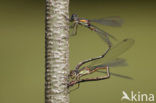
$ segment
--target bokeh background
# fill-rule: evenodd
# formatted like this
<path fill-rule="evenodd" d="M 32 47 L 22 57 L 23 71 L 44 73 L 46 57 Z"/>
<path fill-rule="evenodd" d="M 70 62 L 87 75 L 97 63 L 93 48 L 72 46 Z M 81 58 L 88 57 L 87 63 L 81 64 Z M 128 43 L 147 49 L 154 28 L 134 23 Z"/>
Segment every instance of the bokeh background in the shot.
<path fill-rule="evenodd" d="M 70 0 L 70 14 L 75 13 L 82 17 L 90 19 L 94 18 L 98 18 L 110 16 L 120 16 L 124 21 L 123 26 L 115 28 L 97 25 L 102 29 L 117 37 L 120 40 L 127 38 L 132 38 L 135 40 L 135 44 L 129 51 L 121 56 L 126 59 L 130 66 L 124 67 L 112 68 L 111 71 L 117 73 L 129 76 L 134 78 L 134 80 L 129 80 L 112 76 L 110 79 L 102 81 L 94 82 L 82 83 L 79 89 L 71 93 L 70 98 L 71 103 L 121 103 L 122 92 L 124 89 L 129 95 L 131 91 L 145 93 L 149 94 L 151 93 L 156 95 L 156 81 L 155 83 L 156 75 L 156 63 L 155 65 L 156 57 L 156 49 L 154 45 L 156 44 L 155 36 L 156 28 L 156 2 L 152 1 L 126 0 L 116 0 L 112 1 L 104 0 Z M 16 0 L 12 1 L 8 0 L 0 0 L 0 103 L 44 103 L 44 34 L 44 11 L 45 4 L 43 0 Z M 105 43 L 93 32 L 83 27 L 79 27 L 77 36 L 70 38 L 70 68 L 74 69 L 75 65 L 81 61 L 87 59 L 91 57 L 95 57 L 102 54 L 106 47 Z M 128 101 L 124 101 L 124 103 L 129 103 Z"/>

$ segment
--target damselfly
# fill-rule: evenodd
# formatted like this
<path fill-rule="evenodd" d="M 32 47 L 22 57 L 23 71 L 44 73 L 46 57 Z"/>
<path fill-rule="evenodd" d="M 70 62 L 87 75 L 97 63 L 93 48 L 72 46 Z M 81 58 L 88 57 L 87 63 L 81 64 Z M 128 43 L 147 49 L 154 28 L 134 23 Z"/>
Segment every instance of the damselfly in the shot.
<path fill-rule="evenodd" d="M 91 81 L 95 81 L 102 80 L 106 79 L 110 77 L 109 67 L 118 66 L 122 66 L 126 64 L 126 63 L 125 59 L 118 58 L 118 57 L 129 49 L 134 44 L 134 40 L 132 39 L 124 39 L 124 40 L 118 43 L 118 44 L 111 48 L 107 55 L 103 58 L 94 60 L 95 61 L 90 61 L 88 66 L 85 66 L 81 68 L 73 70 L 70 71 L 70 73 L 69 77 L 71 80 L 68 85 L 68 87 L 72 86 L 76 84 L 78 84 L 78 88 L 79 87 L 79 83 L 84 82 Z M 106 74 L 108 75 L 104 76 L 92 78 L 90 78 L 80 79 L 80 78 L 86 75 L 87 75 L 100 71 L 98 70 L 102 70 L 106 69 Z M 120 74 L 110 73 L 113 75 L 129 79 L 131 79 L 130 77 L 121 75 Z"/>
<path fill-rule="evenodd" d="M 73 24 L 73 25 L 69 27 L 73 29 L 72 35 L 76 35 L 77 33 L 78 24 L 79 25 L 81 25 L 88 28 L 93 31 L 94 31 L 108 44 L 108 48 L 104 54 L 98 57 L 92 58 L 84 61 L 80 63 L 78 64 L 80 65 L 77 65 L 76 69 L 79 69 L 79 67 L 86 63 L 87 63 L 94 60 L 102 58 L 107 54 L 110 49 L 112 45 L 111 41 L 110 41 L 109 37 L 111 37 L 111 38 L 116 40 L 116 38 L 110 34 L 104 31 L 92 24 L 91 23 L 91 22 L 95 22 L 103 25 L 110 26 L 121 26 L 122 22 L 122 20 L 118 17 L 107 17 L 100 19 L 94 19 L 90 20 L 83 18 L 79 18 L 76 14 L 72 14 L 71 19 L 70 17 L 70 22 L 74 23 Z"/>
<path fill-rule="evenodd" d="M 94 31 L 98 34 L 99 34 L 100 37 L 107 43 L 110 48 L 112 44 L 111 43 L 109 39 L 109 37 L 110 37 L 116 40 L 116 38 L 110 34 L 106 32 L 92 24 L 90 23 L 95 22 L 103 25 L 110 26 L 121 26 L 122 22 L 122 20 L 118 17 L 108 17 L 100 19 L 94 19 L 90 20 L 83 18 L 79 18 L 78 15 L 74 14 L 73 13 L 70 19 L 70 22 L 74 23 L 73 24 L 73 25 L 69 27 L 73 29 L 73 31 L 71 35 L 76 35 L 77 33 L 78 24 L 79 25 L 81 25 L 88 28 L 93 31 Z"/>

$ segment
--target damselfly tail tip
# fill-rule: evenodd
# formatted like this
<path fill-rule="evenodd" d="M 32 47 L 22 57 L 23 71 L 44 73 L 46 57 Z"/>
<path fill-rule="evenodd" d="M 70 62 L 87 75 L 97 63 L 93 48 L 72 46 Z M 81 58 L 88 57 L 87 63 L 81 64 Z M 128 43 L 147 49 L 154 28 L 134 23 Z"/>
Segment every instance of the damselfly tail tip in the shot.
<path fill-rule="evenodd" d="M 125 41 L 125 42 L 129 40 L 130 39 L 125 38 L 127 39 L 122 40 L 124 41 Z"/>
<path fill-rule="evenodd" d="M 128 38 L 127 38 L 122 41 L 126 42 L 130 40 L 134 42 L 134 39 Z"/>

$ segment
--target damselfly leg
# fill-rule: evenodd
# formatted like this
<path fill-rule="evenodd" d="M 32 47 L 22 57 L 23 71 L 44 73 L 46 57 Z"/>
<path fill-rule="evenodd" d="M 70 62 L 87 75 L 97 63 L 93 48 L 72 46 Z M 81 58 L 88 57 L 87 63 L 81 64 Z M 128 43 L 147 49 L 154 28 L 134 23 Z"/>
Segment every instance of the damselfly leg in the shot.
<path fill-rule="evenodd" d="M 109 73 L 109 69 L 108 67 L 120 66 L 124 66 L 127 65 L 125 61 L 125 59 L 118 58 L 121 54 L 125 53 L 134 43 L 134 40 L 132 39 L 124 39 L 124 40 L 118 43 L 117 45 L 113 46 L 104 58 L 97 59 L 93 61 L 91 59 L 87 66 L 79 67 L 83 65 L 83 62 L 82 65 L 78 65 L 76 69 L 71 71 L 70 74 L 71 81 L 68 85 L 68 87 L 72 86 L 76 84 L 78 84 L 82 82 L 93 81 L 103 80 L 109 78 L 110 74 L 112 74 L 112 75 L 128 79 L 132 79 L 132 78 L 118 74 L 114 73 Z M 98 70 L 104 70 L 102 69 L 107 69 L 106 74 L 108 75 L 106 76 L 91 78 L 79 79 L 82 77 L 86 75 L 87 75 L 97 72 L 102 72 Z M 106 72 L 101 71 L 104 73 Z"/>

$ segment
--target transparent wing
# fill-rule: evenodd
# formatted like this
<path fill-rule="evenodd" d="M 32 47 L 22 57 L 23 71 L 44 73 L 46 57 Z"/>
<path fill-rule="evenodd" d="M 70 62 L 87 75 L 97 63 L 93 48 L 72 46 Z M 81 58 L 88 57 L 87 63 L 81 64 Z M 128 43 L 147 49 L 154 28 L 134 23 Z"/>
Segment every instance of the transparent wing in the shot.
<path fill-rule="evenodd" d="M 123 23 L 123 21 L 120 17 L 114 16 L 110 17 L 107 17 L 99 19 L 95 19 L 89 20 L 91 22 L 95 22 L 103 25 L 110 26 L 121 26 Z"/>
<path fill-rule="evenodd" d="M 95 66 L 92 66 L 97 68 L 98 67 L 103 67 L 110 66 L 108 67 L 121 66 L 127 66 L 128 65 L 125 59 L 119 58 L 117 58 L 113 60 L 104 64 L 99 65 Z M 91 68 L 92 68 L 92 67 L 91 66 Z"/>
<path fill-rule="evenodd" d="M 124 39 L 124 40 L 120 42 L 116 45 L 112 47 L 108 53 L 106 54 L 104 58 L 99 59 L 89 62 L 89 65 L 90 67 L 103 64 L 106 64 L 110 62 L 118 57 L 125 52 L 130 48 L 133 46 L 134 42 L 134 40 L 132 39 Z"/>
<path fill-rule="evenodd" d="M 129 64 L 127 64 L 125 59 L 117 58 L 109 62 L 102 64 L 94 66 L 88 66 L 91 70 L 95 70 L 97 68 L 109 66 L 110 69 L 110 67 L 119 66 L 127 66 Z"/>
<path fill-rule="evenodd" d="M 111 61 L 106 64 L 102 64 L 94 67 L 103 67 L 110 66 L 108 67 L 121 66 L 127 66 L 128 65 L 125 59 L 119 58 L 116 59 Z M 111 72 L 110 74 L 117 77 L 128 79 L 133 79 L 133 78 L 128 76 L 115 73 L 113 73 Z M 105 73 L 107 72 L 98 70 L 98 71 L 96 72 Z"/>
<path fill-rule="evenodd" d="M 111 67 L 118 66 L 125 66 L 129 65 L 127 64 L 125 59 L 119 58 L 113 60 L 112 61 L 107 63 L 108 64 L 103 64 L 91 67 L 88 67 L 92 70 L 95 70 L 95 68 L 102 67 L 106 67 L 107 66 Z M 111 73 L 113 72 L 109 73 L 114 76 L 127 79 L 131 79 L 132 81 L 133 78 L 128 76 L 115 73 Z M 104 73 L 108 73 L 106 71 L 102 71 L 98 70 L 95 72 Z M 86 67 L 82 68 L 83 69 Z"/>
<path fill-rule="evenodd" d="M 110 46 L 112 45 L 111 40 L 110 42 L 109 37 L 115 40 L 117 40 L 115 37 L 108 33 L 93 25 L 90 25 L 94 28 L 96 29 L 93 31 L 97 32 L 98 35 Z"/>
<path fill-rule="evenodd" d="M 111 61 L 106 64 L 96 65 L 98 66 L 89 67 L 89 68 L 94 70 L 95 68 L 99 67 L 103 67 L 110 66 L 108 67 L 121 66 L 127 66 L 128 65 L 125 59 L 120 58 L 116 58 L 118 59 L 115 59 Z M 110 74 L 117 77 L 128 79 L 133 79 L 133 78 L 128 76 L 115 73 L 113 73 L 111 72 Z M 98 70 L 95 72 L 106 73 L 108 73 L 106 71 L 102 71 Z"/>

